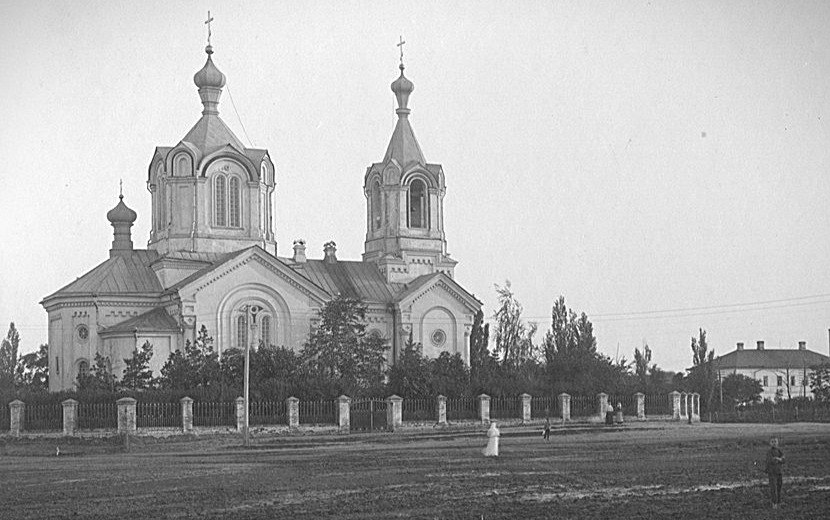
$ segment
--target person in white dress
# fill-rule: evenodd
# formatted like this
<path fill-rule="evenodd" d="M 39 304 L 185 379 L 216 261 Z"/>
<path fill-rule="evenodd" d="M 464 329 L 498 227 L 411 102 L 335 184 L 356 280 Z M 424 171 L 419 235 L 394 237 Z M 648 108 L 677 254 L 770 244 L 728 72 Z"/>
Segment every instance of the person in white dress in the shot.
<path fill-rule="evenodd" d="M 486 434 L 488 438 L 488 442 L 483 451 L 484 457 L 498 457 L 499 453 L 499 442 L 500 432 L 497 426 L 496 422 L 491 422 Z"/>

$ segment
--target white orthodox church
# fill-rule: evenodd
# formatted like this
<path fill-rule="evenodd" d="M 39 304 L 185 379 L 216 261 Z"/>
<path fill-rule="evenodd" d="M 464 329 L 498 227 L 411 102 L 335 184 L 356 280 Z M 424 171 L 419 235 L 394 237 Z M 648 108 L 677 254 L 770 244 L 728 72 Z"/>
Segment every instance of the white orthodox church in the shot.
<path fill-rule="evenodd" d="M 152 367 L 157 373 L 171 352 L 193 339 L 204 324 L 219 350 L 262 342 L 299 350 L 315 324 L 320 307 L 337 294 L 357 298 L 367 305 L 367 330 L 388 339 L 393 363 L 410 333 L 430 357 L 445 351 L 459 354 L 469 363 L 469 338 L 474 316 L 483 304 L 454 280 L 455 261 L 447 254 L 443 207 L 445 180 L 442 165 L 427 163 L 409 122 L 408 99 L 415 86 L 402 74 L 390 85 L 397 99 L 397 123 L 383 159 L 367 168 L 363 181 L 367 205 L 367 229 L 363 258 L 359 261 L 338 260 L 334 242 L 326 243 L 323 259 L 307 259 L 304 240 L 295 240 L 291 256 L 280 256 L 275 238 L 273 205 L 276 172 L 268 150 L 247 148 L 219 117 L 218 104 L 226 79 L 212 61 L 212 46 L 206 46 L 207 62 L 193 77 L 203 105 L 202 116 L 176 146 L 156 148 L 149 165 L 147 185 L 152 198 L 152 225 L 147 249 L 134 249 L 130 230 L 138 215 L 121 200 L 107 215 L 115 231 L 109 258 L 76 280 L 41 300 L 48 315 L 50 391 L 72 388 L 79 373 L 88 370 L 97 352 L 110 358 L 114 374 L 119 377 L 134 348 L 149 340 L 155 346 Z"/>

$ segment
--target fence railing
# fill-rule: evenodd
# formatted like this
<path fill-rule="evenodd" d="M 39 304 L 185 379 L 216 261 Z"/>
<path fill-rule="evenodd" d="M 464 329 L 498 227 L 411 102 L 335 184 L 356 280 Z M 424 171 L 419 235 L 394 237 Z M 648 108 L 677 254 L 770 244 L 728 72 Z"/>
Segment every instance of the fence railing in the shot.
<path fill-rule="evenodd" d="M 595 416 L 598 414 L 598 402 L 596 396 L 571 396 L 571 407 L 570 414 L 573 419 L 579 417 L 581 418 Z"/>
<path fill-rule="evenodd" d="M 437 398 L 417 398 L 415 399 L 404 399 L 402 403 L 402 420 L 405 422 L 413 422 L 436 421 L 438 415 Z"/>
<path fill-rule="evenodd" d="M 647 394 L 644 398 L 645 416 L 651 416 L 672 415 L 672 404 L 670 395 L 666 394 Z"/>
<path fill-rule="evenodd" d="M 117 428 L 117 407 L 116 403 L 79 403 L 77 410 L 77 424 L 79 430 L 108 429 L 113 429 Z"/>
<path fill-rule="evenodd" d="M 0 402 L 0 432 L 4 431 L 8 431 L 10 428 L 10 416 L 9 411 L 8 404 L 4 402 Z"/>
<path fill-rule="evenodd" d="M 252 425 L 264 425 L 287 424 L 287 407 L 285 401 L 264 401 L 262 402 L 251 402 L 249 413 L 249 423 Z"/>
<path fill-rule="evenodd" d="M 138 402 L 136 405 L 136 426 L 139 428 L 181 427 L 182 423 L 181 403 L 162 403 Z"/>
<path fill-rule="evenodd" d="M 830 422 L 830 403 L 812 401 L 795 404 L 785 402 L 767 402 L 755 404 L 737 409 L 716 410 L 712 412 L 711 417 L 712 422 L 731 423 L 779 423 L 802 422 L 816 422 L 823 423 Z"/>
<path fill-rule="evenodd" d="M 43 404 L 26 406 L 24 412 L 24 426 L 27 431 L 51 431 L 63 429 L 63 413 L 61 403 L 54 403 L 52 404 Z"/>
<path fill-rule="evenodd" d="M 337 424 L 338 404 L 335 400 L 304 401 L 300 400 L 298 406 L 299 424 L 312 425 L 316 424 L 320 425 Z"/>
<path fill-rule="evenodd" d="M 193 403 L 193 426 L 211 427 L 236 426 L 237 422 L 236 403 L 232 401 L 216 402 L 200 402 L 198 401 Z"/>
<path fill-rule="evenodd" d="M 490 419 L 516 419 L 522 417 L 522 402 L 520 397 L 499 397 L 490 399 Z"/>
<path fill-rule="evenodd" d="M 557 418 L 562 416 L 558 397 L 534 397 L 531 401 L 531 419 Z"/>
<path fill-rule="evenodd" d="M 447 421 L 470 420 L 474 420 L 479 418 L 479 409 L 478 398 L 474 397 L 459 397 L 457 398 L 447 399 L 447 411 Z"/>

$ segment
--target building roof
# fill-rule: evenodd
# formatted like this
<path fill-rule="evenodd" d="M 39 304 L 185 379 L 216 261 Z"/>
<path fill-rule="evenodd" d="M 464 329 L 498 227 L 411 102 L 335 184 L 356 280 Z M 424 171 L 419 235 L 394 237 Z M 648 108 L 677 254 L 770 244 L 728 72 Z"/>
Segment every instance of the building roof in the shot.
<path fill-rule="evenodd" d="M 136 294 L 161 293 L 163 289 L 155 273 L 149 264 L 158 258 L 158 252 L 151 250 L 133 250 L 108 259 L 74 281 L 48 296 L 44 300 L 59 296 L 82 294 L 95 294 L 99 295 L 114 294 Z"/>
<path fill-rule="evenodd" d="M 339 294 L 348 297 L 355 298 L 367 303 L 391 303 L 397 300 L 396 296 L 403 286 L 399 284 L 388 284 L 374 263 L 355 261 L 343 261 L 327 262 L 323 260 L 309 260 L 300 264 L 290 264 L 295 270 L 333 296 Z"/>
<path fill-rule="evenodd" d="M 425 166 L 426 162 L 422 151 L 414 135 L 414 132 L 407 117 L 399 117 L 391 138 L 382 163 L 387 163 L 390 159 L 394 159 L 404 172 L 416 165 Z"/>
<path fill-rule="evenodd" d="M 244 145 L 221 119 L 218 115 L 208 114 L 202 116 L 181 141 L 190 144 L 200 151 L 203 157 L 228 145 L 232 146 L 240 153 L 244 153 L 245 149 Z"/>
<path fill-rule="evenodd" d="M 250 247 L 245 249 L 241 249 L 234 252 L 226 253 L 193 253 L 181 252 L 171 253 L 174 255 L 185 255 L 185 259 L 198 259 L 204 262 L 208 262 L 206 266 L 194 272 L 190 275 L 172 285 L 167 289 L 166 293 L 175 293 L 180 288 L 201 277 L 223 263 L 248 251 Z M 187 255 L 194 255 L 195 258 L 186 258 Z"/>
<path fill-rule="evenodd" d="M 805 368 L 830 362 L 830 357 L 809 350 L 791 349 L 772 349 L 756 350 L 737 350 L 716 358 L 714 362 L 718 369 L 733 369 L 753 368 L 762 369 Z"/>
<path fill-rule="evenodd" d="M 139 332 L 178 332 L 180 329 L 179 325 L 173 317 L 162 307 L 157 307 L 149 311 L 106 328 L 99 333 L 103 335 L 128 332 L 128 333 Z"/>

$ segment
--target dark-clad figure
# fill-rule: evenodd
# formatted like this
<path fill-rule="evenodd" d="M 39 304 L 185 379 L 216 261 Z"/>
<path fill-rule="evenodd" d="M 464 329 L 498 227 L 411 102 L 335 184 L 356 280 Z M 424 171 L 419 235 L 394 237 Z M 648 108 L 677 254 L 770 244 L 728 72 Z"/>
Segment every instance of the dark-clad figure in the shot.
<path fill-rule="evenodd" d="M 770 448 L 766 456 L 765 471 L 768 475 L 769 479 L 770 495 L 772 507 L 777 510 L 782 498 L 782 466 L 784 462 L 784 456 L 782 451 L 779 447 L 779 439 L 776 437 L 772 437 L 769 442 Z"/>

